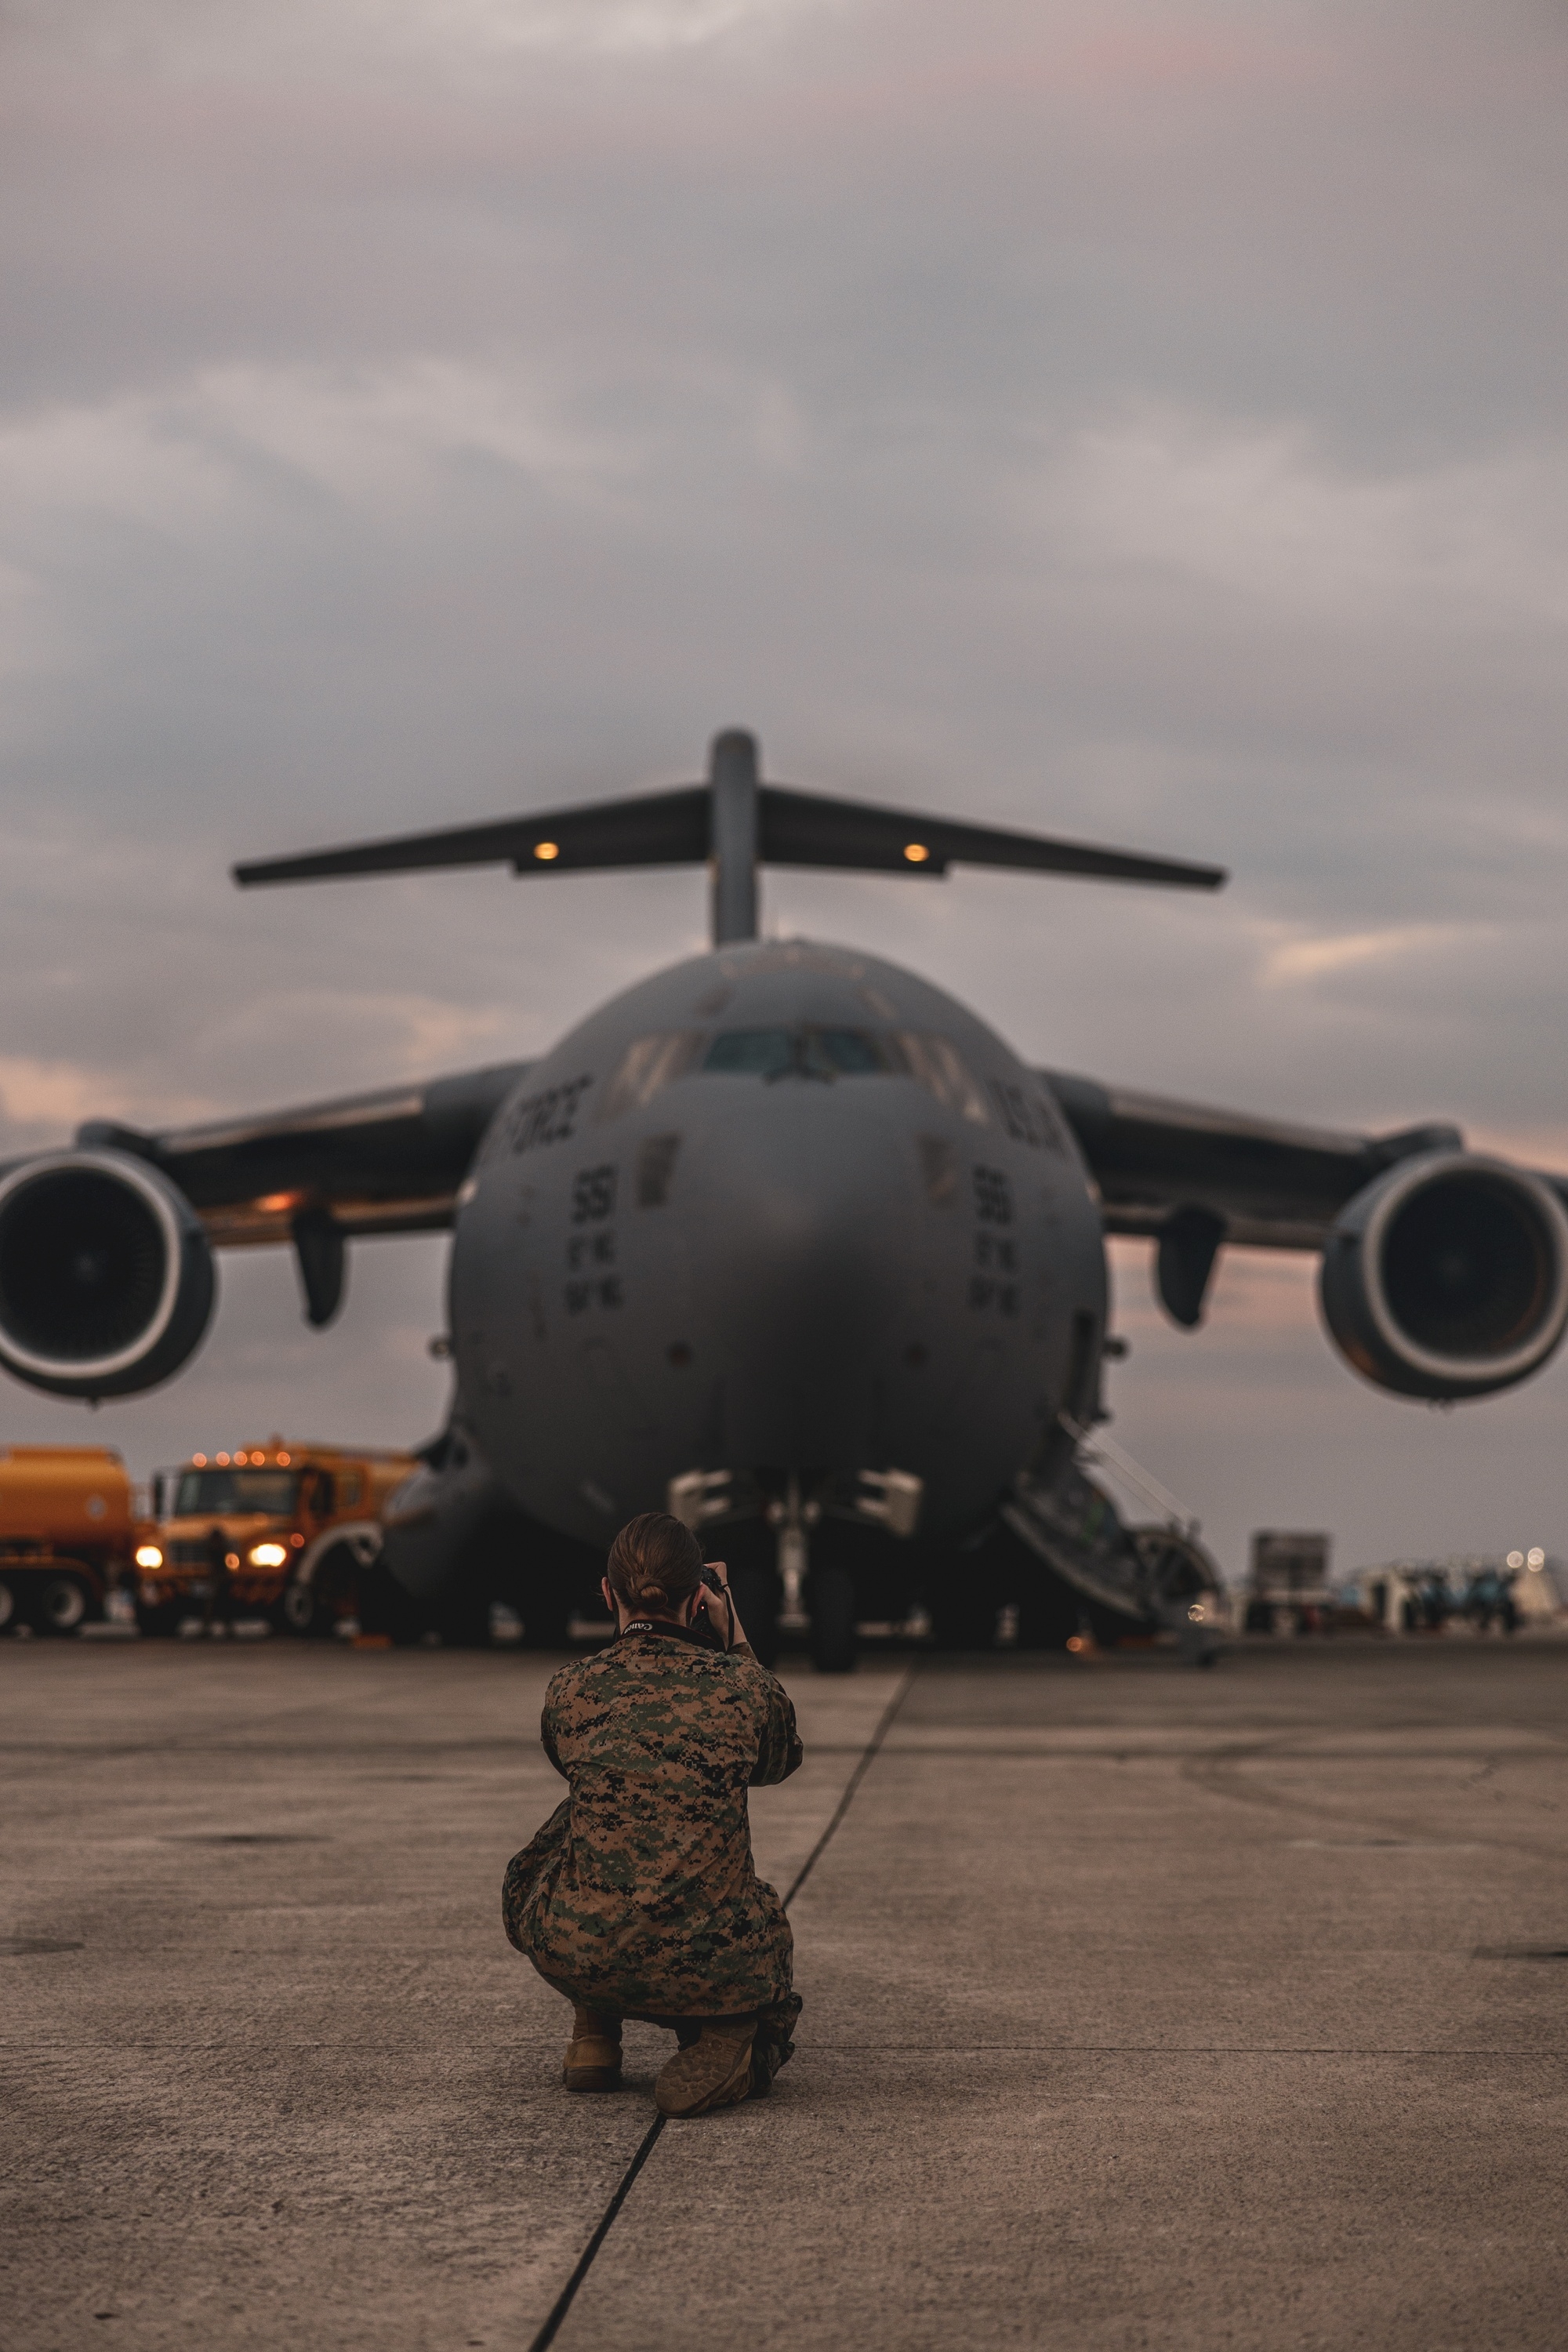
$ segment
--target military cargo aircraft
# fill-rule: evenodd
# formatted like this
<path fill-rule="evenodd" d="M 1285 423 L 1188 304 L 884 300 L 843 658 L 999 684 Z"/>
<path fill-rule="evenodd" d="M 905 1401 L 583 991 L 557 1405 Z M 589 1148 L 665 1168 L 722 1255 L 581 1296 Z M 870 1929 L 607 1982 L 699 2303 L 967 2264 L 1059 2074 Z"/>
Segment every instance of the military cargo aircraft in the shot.
<path fill-rule="evenodd" d="M 520 1608 L 531 1637 L 553 1642 L 593 1588 L 607 1537 L 637 1508 L 673 1507 L 729 1559 L 758 1643 L 770 1647 L 791 1544 L 818 1664 L 846 1667 L 861 1620 L 900 1621 L 923 1599 L 941 1643 L 983 1640 L 1009 1603 L 1026 1642 L 1200 1622 L 1211 1575 L 1179 1528 L 1128 1531 L 1084 1466 L 1108 1351 L 1105 1234 L 1149 1235 L 1164 1310 L 1192 1330 L 1226 1244 L 1318 1251 L 1323 1315 L 1333 1343 L 1368 1381 L 1415 1399 L 1474 1398 L 1526 1379 L 1552 1355 L 1568 1320 L 1568 1184 L 1469 1150 L 1451 1126 L 1368 1136 L 1234 1116 L 1030 1066 L 964 1005 L 907 971 L 847 948 L 758 939 L 759 867 L 846 868 L 932 882 L 961 864 L 1211 891 L 1221 869 L 951 821 L 761 782 L 755 740 L 737 730 L 714 740 L 706 780 L 680 789 L 237 866 L 242 887 L 496 863 L 544 882 L 592 868 L 708 864 L 713 945 L 602 1005 L 544 1056 L 302 1108 L 152 1134 L 101 1121 L 0 1174 L 0 1361 L 19 1379 L 63 1397 L 110 1398 L 153 1387 L 190 1360 L 213 1312 L 216 1248 L 291 1244 L 311 1324 L 330 1323 L 342 1301 L 347 1243 L 356 1235 L 451 1229 L 448 1350 L 456 1377 L 450 1421 L 392 1507 L 376 1609 L 394 1631 L 474 1629 L 498 1597 Z"/>

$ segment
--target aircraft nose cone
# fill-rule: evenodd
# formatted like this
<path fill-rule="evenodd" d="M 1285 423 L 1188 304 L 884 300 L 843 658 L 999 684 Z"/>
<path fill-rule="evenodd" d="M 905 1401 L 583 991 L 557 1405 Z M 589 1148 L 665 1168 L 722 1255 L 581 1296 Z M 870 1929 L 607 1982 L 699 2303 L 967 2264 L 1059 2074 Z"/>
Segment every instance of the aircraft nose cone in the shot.
<path fill-rule="evenodd" d="M 786 1080 L 764 1089 L 713 1147 L 704 1176 L 696 1263 L 699 1307 L 725 1369 L 721 1409 L 725 1457 L 732 1465 L 868 1466 L 877 1461 L 879 1367 L 907 1320 L 908 1139 L 843 1089 Z M 734 1216 L 735 1202 L 747 1203 L 743 1219 Z"/>

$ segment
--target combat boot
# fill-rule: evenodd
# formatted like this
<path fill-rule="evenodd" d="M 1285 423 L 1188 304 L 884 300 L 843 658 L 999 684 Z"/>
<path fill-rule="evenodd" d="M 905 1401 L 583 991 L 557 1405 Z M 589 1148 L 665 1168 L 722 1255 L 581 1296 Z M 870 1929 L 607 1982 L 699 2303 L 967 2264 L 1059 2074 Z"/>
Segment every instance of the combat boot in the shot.
<path fill-rule="evenodd" d="M 702 2021 L 700 2033 L 664 2065 L 656 2081 L 655 2095 L 658 2110 L 667 2116 L 690 2118 L 741 2102 L 751 2094 L 753 2045 L 758 2020 L 754 2014 Z"/>
<path fill-rule="evenodd" d="M 622 2086 L 622 2020 L 618 2016 L 579 2005 L 574 2007 L 573 2034 L 566 2052 L 563 2071 L 564 2086 L 571 2092 L 615 2091 Z"/>

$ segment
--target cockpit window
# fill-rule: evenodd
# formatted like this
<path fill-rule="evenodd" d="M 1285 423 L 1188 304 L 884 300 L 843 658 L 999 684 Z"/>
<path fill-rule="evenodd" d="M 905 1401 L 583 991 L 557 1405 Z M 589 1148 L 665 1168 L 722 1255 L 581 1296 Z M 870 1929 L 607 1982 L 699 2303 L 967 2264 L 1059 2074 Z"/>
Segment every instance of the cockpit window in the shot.
<path fill-rule="evenodd" d="M 597 1112 L 601 1123 L 631 1110 L 646 1108 L 662 1089 L 695 1067 L 701 1058 L 706 1038 L 704 1032 L 685 1030 L 647 1034 L 633 1041 L 605 1086 Z"/>
<path fill-rule="evenodd" d="M 847 1029 L 828 1029 L 807 1033 L 808 1037 L 814 1037 L 823 1055 L 839 1074 L 863 1074 L 885 1071 L 901 1066 L 889 1040 L 880 1039 L 869 1033 Z"/>
<path fill-rule="evenodd" d="M 896 1075 L 910 1077 L 947 1108 L 977 1126 L 990 1126 L 994 1119 L 982 1085 L 952 1039 L 926 1033 L 805 1025 L 710 1031 L 684 1030 L 651 1034 L 632 1041 L 605 1087 L 596 1116 L 603 1122 L 647 1107 L 668 1087 L 693 1072 L 758 1077 L 770 1082 L 792 1077 L 829 1081 L 847 1076 Z"/>
<path fill-rule="evenodd" d="M 939 1102 L 973 1124 L 990 1127 L 993 1118 L 983 1087 L 952 1039 L 936 1034 L 900 1032 L 895 1042 L 902 1051 L 907 1072 Z"/>
<path fill-rule="evenodd" d="M 752 1075 L 773 1079 L 786 1075 L 793 1065 L 791 1032 L 784 1029 L 757 1029 L 721 1033 L 712 1040 L 702 1066 L 706 1071 Z"/>
<path fill-rule="evenodd" d="M 771 1081 L 791 1076 L 828 1080 L 842 1076 L 881 1074 L 904 1068 L 903 1057 L 891 1038 L 853 1029 L 807 1027 L 724 1031 L 714 1037 L 701 1064 L 706 1072 L 759 1076 Z"/>

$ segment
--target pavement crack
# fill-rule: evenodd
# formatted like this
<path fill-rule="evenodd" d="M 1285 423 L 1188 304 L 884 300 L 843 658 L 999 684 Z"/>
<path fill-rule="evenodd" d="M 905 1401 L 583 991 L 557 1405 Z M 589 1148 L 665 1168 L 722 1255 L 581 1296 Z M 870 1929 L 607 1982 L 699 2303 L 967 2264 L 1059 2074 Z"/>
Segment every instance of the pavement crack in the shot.
<path fill-rule="evenodd" d="M 654 2119 L 610 2200 L 571 2275 L 530 2347 L 530 2352 L 542 2352 L 552 2344 L 577 2293 L 635 2182 L 662 2133 L 667 2118 L 660 2113 Z"/>

